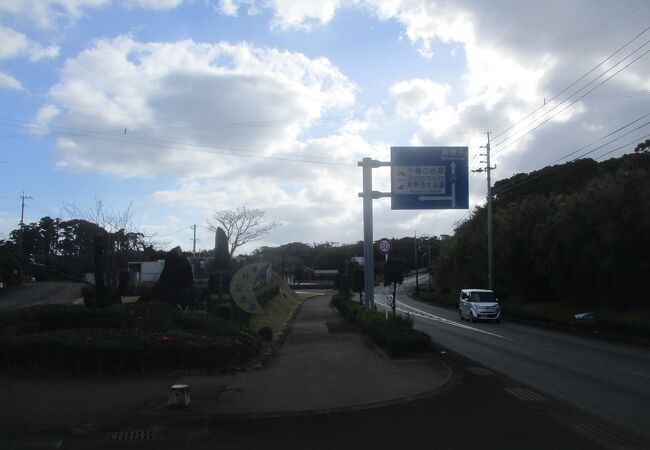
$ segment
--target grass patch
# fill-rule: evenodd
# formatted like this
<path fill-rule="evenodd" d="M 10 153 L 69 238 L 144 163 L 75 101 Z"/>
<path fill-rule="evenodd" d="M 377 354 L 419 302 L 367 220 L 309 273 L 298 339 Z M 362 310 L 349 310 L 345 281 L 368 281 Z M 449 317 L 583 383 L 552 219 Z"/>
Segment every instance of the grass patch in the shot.
<path fill-rule="evenodd" d="M 650 339 L 650 310 L 620 311 L 604 308 L 593 308 L 566 304 L 561 302 L 529 303 L 514 300 L 504 303 L 503 313 L 505 317 L 552 324 L 567 327 L 581 329 L 591 329 L 600 333 L 633 338 Z M 594 310 L 597 319 L 591 324 L 579 324 L 575 320 L 573 315 Z"/>
<path fill-rule="evenodd" d="M 252 316 L 249 325 L 252 331 L 256 333 L 261 329 L 268 326 L 273 332 L 273 339 L 276 340 L 281 336 L 285 326 L 292 316 L 297 308 L 302 304 L 305 299 L 300 295 L 296 293 L 281 282 L 280 287 L 279 294 L 269 301 L 263 306 L 265 314 L 257 314 Z"/>

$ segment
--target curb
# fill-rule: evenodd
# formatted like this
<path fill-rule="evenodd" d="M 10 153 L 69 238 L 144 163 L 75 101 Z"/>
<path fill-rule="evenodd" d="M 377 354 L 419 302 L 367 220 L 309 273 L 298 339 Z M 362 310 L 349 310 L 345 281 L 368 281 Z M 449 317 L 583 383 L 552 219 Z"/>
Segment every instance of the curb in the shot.
<path fill-rule="evenodd" d="M 362 404 L 333 408 L 279 412 L 243 413 L 233 413 L 187 414 L 180 416 L 148 416 L 144 417 L 139 414 L 127 421 L 113 421 L 91 424 L 66 424 L 37 427 L 33 426 L 0 429 L 0 443 L 13 435 L 34 434 L 57 434 L 72 437 L 90 437 L 94 435 L 115 432 L 119 430 L 134 430 L 159 426 L 184 426 L 196 424 L 208 425 L 212 422 L 227 421 L 242 421 L 279 418 L 328 416 L 326 415 L 351 413 L 388 407 L 432 398 L 445 393 L 459 385 L 464 375 L 462 370 L 456 370 L 442 360 L 441 362 L 448 370 L 449 375 L 446 381 L 434 389 L 403 397 Z"/>

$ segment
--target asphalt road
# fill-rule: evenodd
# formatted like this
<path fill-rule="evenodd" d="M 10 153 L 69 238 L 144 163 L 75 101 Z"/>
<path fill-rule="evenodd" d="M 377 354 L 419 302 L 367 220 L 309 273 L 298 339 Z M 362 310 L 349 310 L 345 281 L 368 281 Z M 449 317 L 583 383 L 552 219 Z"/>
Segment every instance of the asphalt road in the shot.
<path fill-rule="evenodd" d="M 38 304 L 65 304 L 72 303 L 81 296 L 80 291 L 84 283 L 70 282 L 37 282 L 14 289 L 7 293 L 0 294 L 0 309 L 8 310 Z"/>
<path fill-rule="evenodd" d="M 413 315 L 417 328 L 428 333 L 437 344 L 472 360 L 481 365 L 501 373 L 546 395 L 561 400 L 650 440 L 650 349 L 611 342 L 600 338 L 585 336 L 504 321 L 500 324 L 488 323 L 470 323 L 459 319 L 458 312 L 409 299 L 404 293 L 414 281 L 410 277 L 397 297 L 401 311 L 408 311 Z M 376 301 L 385 303 L 384 293 L 376 293 Z"/>

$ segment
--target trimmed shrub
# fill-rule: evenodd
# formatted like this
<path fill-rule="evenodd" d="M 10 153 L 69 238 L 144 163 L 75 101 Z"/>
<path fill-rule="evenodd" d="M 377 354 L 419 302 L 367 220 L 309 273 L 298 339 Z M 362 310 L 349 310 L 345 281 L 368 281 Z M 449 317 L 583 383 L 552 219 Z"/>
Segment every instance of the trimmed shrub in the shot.
<path fill-rule="evenodd" d="M 238 336 L 243 330 L 238 324 L 224 320 L 214 315 L 203 313 L 195 312 L 179 313 L 174 318 L 174 322 L 180 329 L 197 335 L 218 336 Z"/>
<path fill-rule="evenodd" d="M 124 325 L 124 318 L 122 312 L 116 309 L 100 309 L 88 308 L 78 305 L 37 305 L 32 307 L 13 310 L 4 313 L 0 322 L 3 326 L 23 333 L 36 330 L 45 331 L 50 330 L 80 328 L 109 328 L 120 327 Z"/>
<path fill-rule="evenodd" d="M 267 326 L 260 329 L 257 334 L 264 342 L 271 342 L 273 339 L 273 332 L 271 328 Z"/>
<path fill-rule="evenodd" d="M 383 314 L 366 310 L 362 305 L 349 299 L 343 294 L 333 295 L 332 301 L 341 314 L 356 325 L 360 330 L 366 334 L 378 345 L 386 349 L 391 356 L 400 357 L 411 355 L 424 351 L 428 348 L 431 342 L 430 336 L 418 330 L 413 329 L 413 320 L 409 317 L 398 316 L 386 318 Z"/>
<path fill-rule="evenodd" d="M 0 339 L 0 363 L 6 368 L 24 368 L 40 371 L 44 370 L 66 373 L 102 373 L 145 372 L 180 369 L 228 369 L 253 356 L 259 351 L 259 340 L 248 336 L 226 337 L 198 336 L 183 332 L 155 333 L 132 329 L 73 329 L 33 333 L 20 336 L 5 336 Z"/>
<path fill-rule="evenodd" d="M 0 317 L 0 367 L 51 371 L 69 373 L 103 373 L 144 372 L 181 369 L 229 369 L 257 354 L 261 346 L 261 339 L 250 330 L 207 313 L 181 311 L 178 307 L 162 302 L 146 302 L 111 308 L 97 309 L 71 305 L 44 305 L 4 312 Z"/>

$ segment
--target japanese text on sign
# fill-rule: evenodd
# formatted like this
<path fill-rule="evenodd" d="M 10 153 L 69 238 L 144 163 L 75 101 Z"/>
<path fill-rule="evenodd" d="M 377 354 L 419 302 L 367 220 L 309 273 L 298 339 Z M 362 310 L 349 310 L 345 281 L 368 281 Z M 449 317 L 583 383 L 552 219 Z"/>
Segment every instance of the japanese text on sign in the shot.
<path fill-rule="evenodd" d="M 445 166 L 394 166 L 393 194 L 445 194 Z"/>

